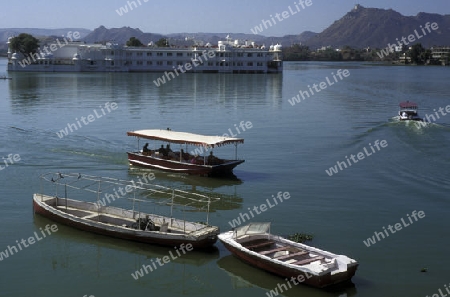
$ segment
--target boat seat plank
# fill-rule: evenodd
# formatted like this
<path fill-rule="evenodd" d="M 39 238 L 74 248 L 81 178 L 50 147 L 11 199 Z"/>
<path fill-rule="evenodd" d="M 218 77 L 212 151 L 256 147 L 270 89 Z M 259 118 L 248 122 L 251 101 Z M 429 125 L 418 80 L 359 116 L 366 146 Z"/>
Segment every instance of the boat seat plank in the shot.
<path fill-rule="evenodd" d="M 301 256 L 310 253 L 305 251 L 301 251 L 299 252 L 294 253 L 286 255 L 285 255 L 278 257 L 277 257 L 274 259 L 281 260 L 286 259 L 297 256 Z"/>
<path fill-rule="evenodd" d="M 289 246 L 281 246 L 283 247 L 274 248 L 276 249 L 267 250 L 259 252 L 259 254 L 264 255 L 265 255 L 276 252 L 285 250 L 289 248 Z"/>
<path fill-rule="evenodd" d="M 250 249 L 254 249 L 266 246 L 269 246 L 275 243 L 275 241 L 266 241 L 264 242 L 263 242 L 246 246 L 244 246 L 245 248 Z"/>
<path fill-rule="evenodd" d="M 303 265 L 308 264 L 315 261 L 324 259 L 324 257 L 322 256 L 318 256 L 311 258 L 303 260 L 301 260 L 290 264 L 297 265 Z"/>

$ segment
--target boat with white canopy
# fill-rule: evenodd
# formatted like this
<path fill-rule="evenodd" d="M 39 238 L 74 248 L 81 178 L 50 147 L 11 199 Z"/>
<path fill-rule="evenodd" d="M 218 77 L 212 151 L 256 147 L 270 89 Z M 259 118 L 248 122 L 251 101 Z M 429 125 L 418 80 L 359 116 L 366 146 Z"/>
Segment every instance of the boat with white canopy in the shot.
<path fill-rule="evenodd" d="M 406 102 L 400 102 L 399 105 L 399 110 L 398 112 L 399 120 L 403 121 L 407 120 L 420 121 L 424 120 L 418 115 L 418 106 L 416 103 L 408 101 L 404 101 Z"/>
<path fill-rule="evenodd" d="M 153 169 L 182 173 L 206 176 L 216 176 L 231 175 L 234 168 L 245 161 L 237 158 L 237 145 L 245 141 L 241 138 L 237 138 L 221 136 L 211 136 L 182 132 L 178 132 L 170 130 L 149 129 L 127 132 L 127 136 L 133 136 L 137 137 L 138 143 L 138 150 L 133 152 L 127 152 L 130 165 Z M 228 144 L 235 145 L 235 157 L 230 159 L 216 157 L 213 153 L 213 149 Z M 155 145 L 153 149 L 148 147 L 148 143 L 145 144 L 142 150 L 140 150 L 140 138 L 165 142 L 166 146 L 162 145 L 159 149 Z M 169 144 L 179 145 L 179 150 L 173 151 Z M 192 146 L 196 148 L 188 153 L 188 146 Z"/>

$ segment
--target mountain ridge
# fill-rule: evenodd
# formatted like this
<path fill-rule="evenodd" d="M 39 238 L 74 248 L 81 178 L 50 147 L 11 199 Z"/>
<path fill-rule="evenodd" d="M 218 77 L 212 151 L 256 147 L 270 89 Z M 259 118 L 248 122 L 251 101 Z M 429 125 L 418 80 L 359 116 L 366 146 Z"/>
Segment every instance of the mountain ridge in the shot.
<path fill-rule="evenodd" d="M 311 47 L 330 46 L 337 48 L 345 46 L 349 46 L 357 48 L 364 48 L 368 47 L 379 48 L 384 48 L 389 44 L 395 44 L 397 38 L 407 37 L 412 34 L 416 34 L 414 30 L 421 31 L 421 26 L 425 26 L 427 22 L 438 24 L 439 28 L 435 31 L 430 32 L 415 42 L 421 42 L 423 46 L 428 47 L 435 45 L 449 45 L 447 40 L 450 40 L 450 15 L 443 15 L 432 13 L 421 12 L 414 16 L 405 16 L 391 9 L 367 8 L 357 4 L 354 8 L 340 19 L 336 21 L 323 31 L 315 36 L 307 40 L 306 45 Z"/>
<path fill-rule="evenodd" d="M 450 45 L 450 15 L 443 15 L 435 13 L 420 12 L 415 16 L 405 16 L 398 12 L 391 9 L 367 8 L 357 4 L 355 7 L 320 33 L 305 31 L 297 35 L 293 34 L 280 37 L 274 37 L 245 33 L 208 33 L 204 32 L 192 33 L 174 33 L 170 34 L 146 33 L 137 28 L 126 27 L 116 28 L 108 28 L 101 26 L 93 30 L 77 28 L 47 29 L 31 28 L 12 28 L 0 29 L 0 49 L 6 49 L 6 42 L 8 37 L 17 35 L 22 32 L 38 36 L 61 36 L 70 31 L 80 31 L 81 40 L 90 43 L 97 43 L 112 42 L 124 44 L 132 37 L 138 38 L 145 44 L 157 41 L 162 38 L 168 38 L 170 43 L 176 43 L 182 45 L 187 45 L 202 41 L 206 43 L 216 44 L 220 40 L 224 40 L 229 34 L 232 39 L 244 41 L 253 41 L 257 44 L 269 45 L 278 43 L 284 46 L 290 46 L 294 44 L 300 44 L 308 46 L 312 49 L 328 46 L 339 48 L 346 46 L 357 48 L 385 48 L 390 44 L 394 44 L 403 37 L 407 37 L 416 31 L 421 32 L 422 27 L 427 23 L 437 23 L 439 28 L 415 41 L 428 48 L 434 45 Z"/>

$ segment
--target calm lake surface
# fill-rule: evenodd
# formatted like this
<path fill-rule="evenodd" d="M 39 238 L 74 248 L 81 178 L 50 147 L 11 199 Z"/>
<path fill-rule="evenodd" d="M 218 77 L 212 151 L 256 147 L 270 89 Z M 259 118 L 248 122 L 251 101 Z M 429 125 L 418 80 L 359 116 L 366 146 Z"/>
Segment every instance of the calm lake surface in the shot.
<path fill-rule="evenodd" d="M 284 296 L 431 296 L 450 283 L 450 269 L 448 264 L 450 197 L 450 115 L 442 116 L 432 125 L 422 128 L 394 121 L 399 102 L 406 100 L 418 102 L 422 117 L 450 104 L 450 69 L 443 67 L 395 67 L 353 63 L 285 62 L 285 71 L 279 75 L 184 74 L 158 88 L 152 82 L 162 74 L 70 73 L 9 73 L 13 80 L 0 80 L 1 166 L 9 154 L 20 155 L 20 160 L 0 170 L 0 218 L 1 223 L 0 252 L 31 236 L 52 221 L 32 214 L 32 195 L 40 190 L 40 175 L 50 171 L 73 172 L 131 180 L 138 174 L 128 166 L 126 151 L 136 149 L 136 138 L 126 136 L 126 131 L 157 128 L 216 135 L 234 131 L 241 121 L 252 123 L 252 128 L 240 133 L 246 142 L 238 147 L 238 157 L 247 160 L 233 171 L 240 181 L 209 179 L 155 172 L 155 183 L 208 194 L 223 199 L 211 208 L 210 223 L 226 231 L 231 228 L 228 222 L 281 191 L 290 193 L 291 198 L 259 215 L 251 221 L 272 221 L 272 233 L 286 235 L 301 232 L 314 233 L 311 245 L 356 259 L 360 265 L 351 287 L 328 291 L 299 286 L 283 292 Z M 79 231 L 59 224 L 58 231 L 0 261 L 0 296 L 242 296 L 263 296 L 285 280 L 245 264 L 231 256 L 219 241 L 216 250 L 208 253 L 194 251 L 136 280 L 130 275 L 153 259 L 167 255 L 169 249 L 119 240 Z M 347 69 L 350 75 L 292 107 L 288 100 L 313 85 L 333 78 L 339 69 Z M 368 247 L 363 241 L 391 225 L 407 220 L 414 210 L 423 212 L 426 216 Z M 68 124 L 101 110 L 107 102 L 117 102 L 117 108 L 61 138 L 56 134 Z M 371 153 L 371 145 L 376 152 L 331 176 L 325 171 L 366 149 Z M 204 221 L 204 214 L 178 211 L 177 216 Z M 216 155 L 234 155 L 234 147 L 215 150 Z M 168 216 L 168 208 L 152 206 L 148 209 Z M 388 145 L 378 150 L 373 146 L 376 140 L 385 140 Z M 6 60 L 0 59 L 0 69 L 6 69 Z M 162 143 L 150 143 L 154 148 Z"/>

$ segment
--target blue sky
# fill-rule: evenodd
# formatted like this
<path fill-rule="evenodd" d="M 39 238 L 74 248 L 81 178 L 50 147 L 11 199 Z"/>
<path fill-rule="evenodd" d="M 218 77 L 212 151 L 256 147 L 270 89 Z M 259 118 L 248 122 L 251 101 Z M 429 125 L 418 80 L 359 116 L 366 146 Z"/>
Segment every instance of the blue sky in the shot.
<path fill-rule="evenodd" d="M 386 0 L 310 0 L 312 5 L 304 9 L 298 4 L 300 0 L 227 0 L 223 1 L 207 0 L 80 0 L 73 1 L 58 0 L 22 0 L 9 2 L 8 6 L 3 3 L 0 13 L 0 28 L 79 28 L 94 29 L 102 25 L 108 28 L 128 26 L 134 28 L 139 28 L 145 32 L 168 34 L 183 32 L 190 33 L 203 32 L 226 33 L 252 33 L 251 29 L 261 24 L 262 20 L 270 20 L 270 14 L 275 18 L 275 14 L 288 11 L 287 17 L 260 33 L 264 36 L 282 36 L 288 34 L 298 34 L 304 31 L 320 32 L 347 13 L 358 3 L 366 7 L 382 8 L 387 9 L 391 8 L 407 16 L 415 15 L 421 11 L 431 13 L 450 14 L 450 5 L 449 0 L 434 0 L 430 1 L 416 0 L 402 0 L 398 1 Z M 128 11 L 121 16 L 115 11 L 128 5 Z M 138 5 L 130 11 L 128 3 L 133 1 Z M 295 13 L 289 12 L 289 5 Z M 296 6 L 301 9 L 298 13 Z"/>

